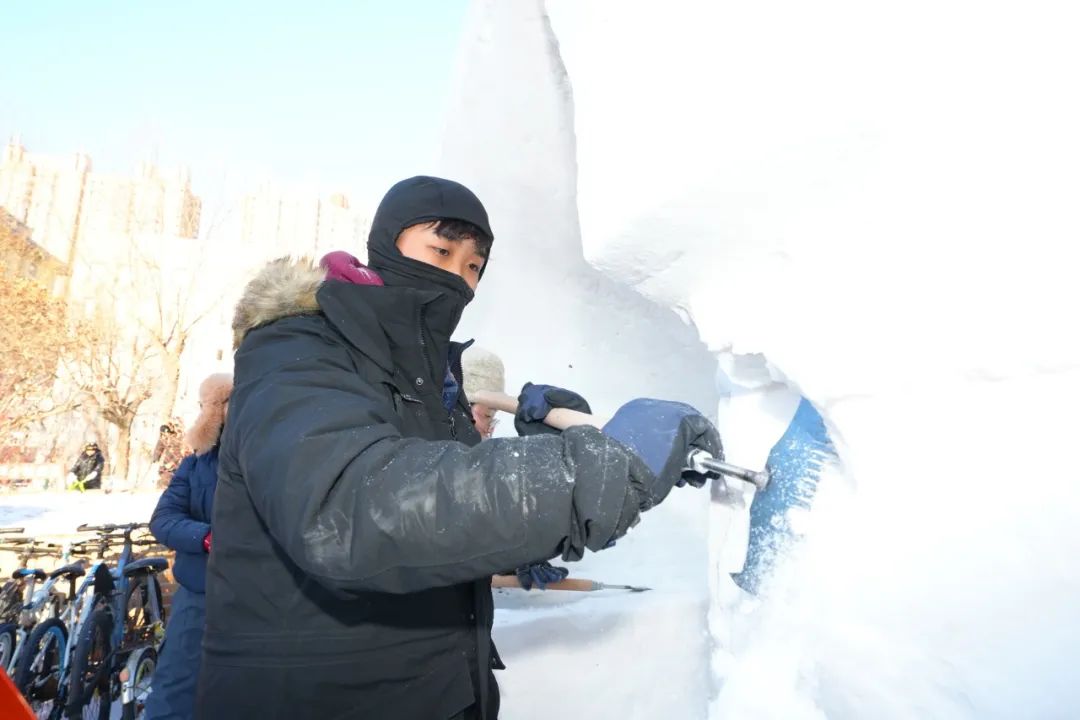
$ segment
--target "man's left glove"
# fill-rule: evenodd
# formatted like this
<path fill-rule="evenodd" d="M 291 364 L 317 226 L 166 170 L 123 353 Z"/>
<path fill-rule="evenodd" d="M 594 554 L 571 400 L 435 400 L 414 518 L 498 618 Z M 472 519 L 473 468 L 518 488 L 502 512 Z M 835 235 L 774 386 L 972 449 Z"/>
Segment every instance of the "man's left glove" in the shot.
<path fill-rule="evenodd" d="M 545 424 L 544 420 L 550 411 L 557 408 L 563 408 L 591 414 L 591 408 L 585 399 L 576 393 L 559 387 L 526 383 L 523 387 L 518 399 L 518 406 L 514 422 L 515 428 L 520 436 L 543 434 L 558 434 L 560 431 Z"/>
<path fill-rule="evenodd" d="M 541 590 L 545 589 L 548 584 L 565 579 L 569 574 L 569 570 L 563 567 L 553 566 L 548 561 L 523 566 L 517 569 L 515 573 L 522 588 L 529 591 L 535 587 Z"/>

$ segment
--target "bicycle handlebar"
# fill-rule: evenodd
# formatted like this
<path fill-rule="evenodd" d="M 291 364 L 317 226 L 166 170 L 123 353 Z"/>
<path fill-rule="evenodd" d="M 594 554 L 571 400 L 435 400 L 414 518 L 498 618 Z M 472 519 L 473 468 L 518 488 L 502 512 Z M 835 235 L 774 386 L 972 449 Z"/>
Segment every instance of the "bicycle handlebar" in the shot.
<path fill-rule="evenodd" d="M 76 532 L 96 532 L 100 534 L 105 534 L 120 531 L 126 532 L 149 527 L 149 523 L 138 523 L 116 524 L 107 523 L 102 525 L 93 525 L 83 524 L 76 528 Z"/>
<path fill-rule="evenodd" d="M 26 555 L 47 555 L 62 552 L 64 548 L 62 546 L 50 543 L 42 543 L 44 544 L 26 545 L 27 544 L 16 545 L 0 544 L 0 550 Z"/>

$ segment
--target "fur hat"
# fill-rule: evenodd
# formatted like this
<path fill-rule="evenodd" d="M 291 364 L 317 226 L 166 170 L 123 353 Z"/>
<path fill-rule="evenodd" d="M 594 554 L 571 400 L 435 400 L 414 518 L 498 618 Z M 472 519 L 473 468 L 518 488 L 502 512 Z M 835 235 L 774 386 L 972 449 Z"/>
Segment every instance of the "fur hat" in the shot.
<path fill-rule="evenodd" d="M 472 396 L 476 391 L 499 392 L 505 392 L 505 372 L 503 363 L 497 355 L 490 351 L 474 345 L 467 349 L 462 358 L 462 368 L 464 388 L 466 396 Z"/>
<path fill-rule="evenodd" d="M 200 385 L 199 394 L 201 406 L 200 413 L 187 434 L 186 441 L 196 454 L 205 454 L 217 444 L 225 421 L 226 404 L 232 391 L 233 379 L 231 374 L 219 373 L 208 376 Z"/>

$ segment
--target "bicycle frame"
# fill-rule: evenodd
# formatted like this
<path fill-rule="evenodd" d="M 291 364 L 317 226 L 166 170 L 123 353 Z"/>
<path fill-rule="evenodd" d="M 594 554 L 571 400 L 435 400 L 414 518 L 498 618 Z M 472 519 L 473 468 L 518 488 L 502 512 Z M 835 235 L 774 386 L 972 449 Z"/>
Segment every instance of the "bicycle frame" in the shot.
<path fill-rule="evenodd" d="M 24 625 L 31 626 L 42 620 L 42 611 L 49 606 L 49 602 L 54 594 L 66 601 L 65 605 L 74 599 L 75 591 L 73 579 L 63 576 L 47 577 L 42 588 L 35 590 L 36 578 L 29 578 L 25 594 L 30 599 L 25 603 L 20 619 Z M 70 557 L 70 543 L 63 547 L 60 557 L 61 565 L 67 565 Z M 68 593 L 62 593 L 56 590 L 56 585 L 62 580 L 66 580 L 71 584 Z M 55 615 L 59 618 L 63 613 L 63 608 Z"/>

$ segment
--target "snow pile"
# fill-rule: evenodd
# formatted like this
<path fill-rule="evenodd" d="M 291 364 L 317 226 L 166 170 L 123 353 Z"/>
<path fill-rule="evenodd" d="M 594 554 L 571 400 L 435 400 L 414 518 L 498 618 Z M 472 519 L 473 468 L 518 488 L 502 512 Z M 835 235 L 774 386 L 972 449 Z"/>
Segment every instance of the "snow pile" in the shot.
<path fill-rule="evenodd" d="M 647 717 L 639 704 L 674 686 L 682 699 L 663 716 L 749 718 L 1067 717 L 1080 709 L 1080 689 L 1067 681 L 1080 647 L 1077 505 L 1080 476 L 1070 460 L 1080 388 L 1080 337 L 1074 330 L 1080 183 L 1080 114 L 1070 70 L 1080 65 L 1072 5 L 1039 1 L 1020 8 L 954 0 L 886 6 L 838 0 L 822 3 L 574 2 L 551 0 L 552 40 L 538 3 L 477 2 L 465 43 L 462 92 L 447 129 L 447 172 L 475 186 L 488 205 L 499 237 L 492 273 L 473 313 L 481 342 L 504 341 L 512 380 L 560 381 L 589 393 L 599 383 L 597 406 L 668 389 L 658 380 L 676 375 L 688 400 L 710 364 L 674 344 L 652 343 L 632 356 L 611 347 L 639 324 L 618 309 L 627 295 L 579 287 L 576 248 L 612 280 L 629 285 L 695 323 L 724 370 L 716 382 L 738 390 L 721 412 L 731 459 L 755 466 L 796 387 L 824 411 L 852 476 L 836 480 L 811 517 L 817 532 L 762 604 L 754 606 L 725 585 L 715 547 L 700 569 L 688 545 L 717 543 L 724 529 L 704 526 L 705 499 L 686 492 L 645 520 L 625 546 L 589 559 L 588 571 L 632 583 L 670 563 L 687 595 L 580 600 L 521 621 L 535 630 L 506 660 L 507 717 L 539 717 L 541 691 L 589 704 L 598 717 Z M 707 646 L 677 644 L 705 627 L 702 615 L 687 609 L 711 588 L 714 686 L 685 678 L 709 662 Z M 614 619 L 583 630 L 598 642 L 574 654 L 555 638 L 593 609 Z"/>

